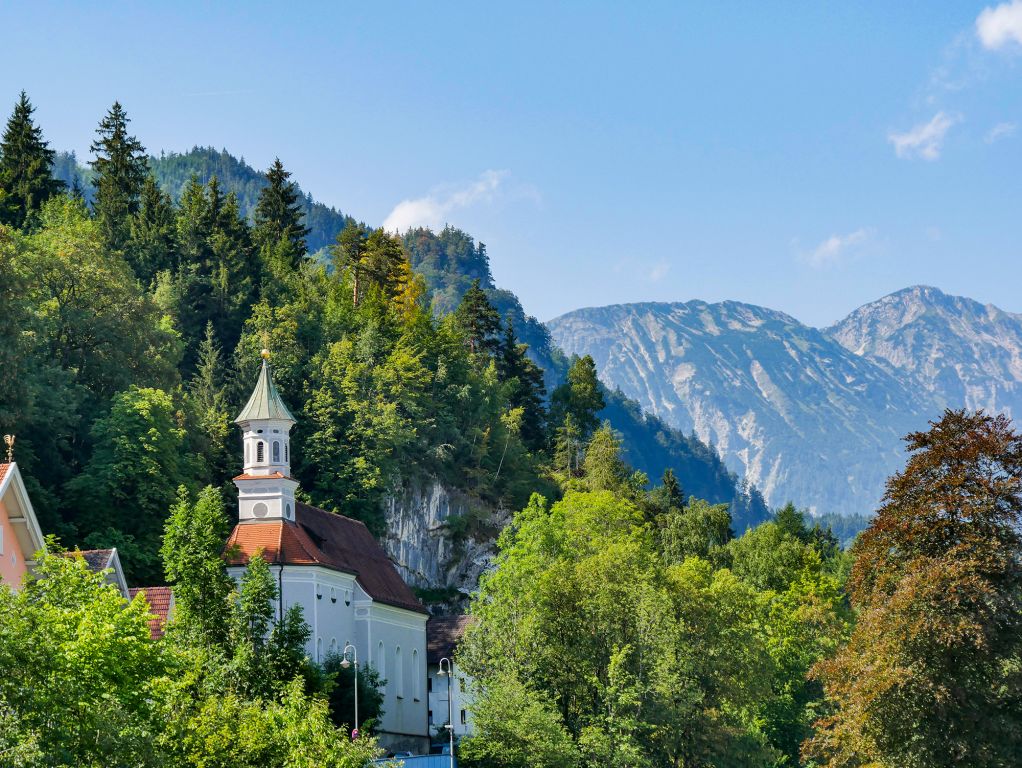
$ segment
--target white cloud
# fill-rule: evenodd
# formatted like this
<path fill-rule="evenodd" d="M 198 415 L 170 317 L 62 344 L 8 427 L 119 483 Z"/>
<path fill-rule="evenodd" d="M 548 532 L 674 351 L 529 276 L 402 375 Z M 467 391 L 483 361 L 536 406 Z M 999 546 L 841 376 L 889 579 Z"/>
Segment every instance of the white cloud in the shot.
<path fill-rule="evenodd" d="M 506 170 L 486 170 L 474 182 L 460 187 L 438 187 L 423 197 L 403 200 L 397 204 L 387 217 L 383 224 L 385 231 L 402 233 L 411 227 L 423 226 L 438 229 L 448 223 L 448 216 L 454 212 L 477 204 L 492 202 L 508 174 Z"/>
<path fill-rule="evenodd" d="M 901 158 L 920 157 L 927 160 L 935 160 L 939 158 L 945 137 L 950 128 L 961 120 L 960 116 L 948 114 L 939 110 L 929 122 L 919 124 L 904 132 L 890 132 L 888 138 L 894 147 L 897 156 Z"/>
<path fill-rule="evenodd" d="M 853 250 L 869 241 L 873 235 L 873 230 L 868 228 L 861 228 L 850 233 L 832 235 L 821 242 L 810 252 L 802 254 L 802 260 L 814 268 L 819 268 L 839 263 Z"/>
<path fill-rule="evenodd" d="M 1018 127 L 1016 123 L 1004 122 L 1000 122 L 993 126 L 984 137 L 984 141 L 988 144 L 994 143 L 1002 139 L 1007 138 L 1015 134 Z"/>
<path fill-rule="evenodd" d="M 650 282 L 659 282 L 666 277 L 670 269 L 670 265 L 667 261 L 662 259 L 653 265 L 651 269 L 648 272 L 647 277 Z"/>
<path fill-rule="evenodd" d="M 993 7 L 987 7 L 978 16 L 975 23 L 977 36 L 984 47 L 991 50 L 998 50 L 1012 43 L 1022 46 L 1022 0 L 1012 0 Z"/>

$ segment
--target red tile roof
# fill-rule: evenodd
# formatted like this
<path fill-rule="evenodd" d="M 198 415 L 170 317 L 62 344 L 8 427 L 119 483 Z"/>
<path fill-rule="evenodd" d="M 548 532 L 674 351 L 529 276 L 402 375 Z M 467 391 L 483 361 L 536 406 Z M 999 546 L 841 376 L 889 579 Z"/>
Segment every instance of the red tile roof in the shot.
<path fill-rule="evenodd" d="M 297 502 L 294 521 L 245 521 L 237 524 L 227 542 L 228 551 L 236 547 L 236 552 L 229 562 L 233 565 L 243 565 L 260 548 L 267 563 L 294 565 L 320 565 L 354 575 L 361 586 L 377 602 L 422 613 L 428 613 L 401 577 L 383 549 L 362 522 Z"/>
<path fill-rule="evenodd" d="M 10 465 L 9 463 L 0 463 L 0 482 L 2 482 L 7 472 Z"/>
<path fill-rule="evenodd" d="M 165 626 L 168 620 L 172 601 L 172 591 L 170 587 L 162 586 L 134 588 L 129 590 L 130 598 L 134 599 L 137 594 L 142 593 L 148 604 L 152 616 L 149 621 L 150 633 L 154 640 L 163 636 Z"/>
<path fill-rule="evenodd" d="M 451 615 L 453 616 L 432 617 L 428 620 L 426 629 L 427 637 L 427 664 L 438 664 L 441 658 L 451 658 L 473 618 L 467 615 Z"/>

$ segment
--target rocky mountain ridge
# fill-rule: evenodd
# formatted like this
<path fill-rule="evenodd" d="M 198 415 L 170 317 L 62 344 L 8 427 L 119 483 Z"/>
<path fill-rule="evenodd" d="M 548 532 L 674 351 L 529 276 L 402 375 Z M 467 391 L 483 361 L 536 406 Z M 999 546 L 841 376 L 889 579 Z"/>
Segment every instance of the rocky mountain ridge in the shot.
<path fill-rule="evenodd" d="M 966 407 L 1018 413 L 1022 407 L 1022 316 L 917 285 L 863 306 L 829 329 L 814 329 L 779 311 L 736 302 L 642 303 L 572 311 L 548 323 L 553 340 L 568 354 L 592 354 L 604 381 L 674 426 L 715 445 L 729 467 L 755 484 L 773 506 L 792 500 L 816 513 L 861 514 L 874 510 L 882 495 L 884 479 L 904 463 L 901 437 L 936 417 L 944 407 Z"/>

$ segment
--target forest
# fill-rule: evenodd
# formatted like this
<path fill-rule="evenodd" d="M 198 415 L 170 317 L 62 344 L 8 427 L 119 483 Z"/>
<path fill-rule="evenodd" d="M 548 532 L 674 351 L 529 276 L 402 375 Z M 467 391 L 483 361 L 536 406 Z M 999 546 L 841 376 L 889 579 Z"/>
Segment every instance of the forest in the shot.
<path fill-rule="evenodd" d="M 305 501 L 384 531 L 383 500 L 401 482 L 435 477 L 486 505 L 518 510 L 497 540 L 498 556 L 469 605 L 474 620 L 459 659 L 476 681 L 475 733 L 459 745 L 462 765 L 484 768 L 767 766 L 1010 766 L 1022 756 L 1022 444 L 1005 417 L 948 410 L 925 431 L 907 437 L 907 467 L 889 480 L 883 505 L 853 545 L 791 504 L 773 511 L 725 470 L 711 448 L 669 429 L 600 384 L 592 358 L 564 359 L 514 296 L 493 284 L 485 246 L 454 228 L 390 233 L 337 213 L 338 231 L 313 252 L 308 202 L 278 159 L 256 184 L 237 191 L 216 174 L 252 180 L 244 166 L 222 156 L 204 175 L 177 156 L 150 157 L 116 102 L 97 127 L 88 173 L 64 179 L 23 92 L 0 142 L 0 431 L 17 434 L 16 456 L 50 546 L 24 590 L 0 587 L 0 668 L 25 670 L 25 677 L 0 676 L 0 758 L 14 765 L 362 766 L 376 751 L 372 738 L 352 743 L 343 732 L 349 705 L 339 694 L 342 669 L 304 658 L 308 627 L 297 610 L 274 618 L 275 585 L 264 562 L 255 556 L 237 589 L 222 567 L 240 448 L 232 423 L 268 348 L 277 385 L 298 420 L 291 448 Z M 165 638 L 150 638 L 145 601 L 130 604 L 61 547 L 118 547 L 132 584 L 173 584 L 178 610 Z"/>

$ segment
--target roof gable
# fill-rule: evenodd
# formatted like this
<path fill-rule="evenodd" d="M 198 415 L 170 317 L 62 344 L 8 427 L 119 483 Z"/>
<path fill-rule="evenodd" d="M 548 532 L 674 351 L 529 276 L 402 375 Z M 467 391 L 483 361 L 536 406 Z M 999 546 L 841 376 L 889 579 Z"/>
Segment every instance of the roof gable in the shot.
<path fill-rule="evenodd" d="M 26 562 L 30 562 L 37 551 L 45 550 L 45 542 L 17 464 L 18 463 L 0 463 L 0 498 L 7 508 L 8 522 L 14 530 L 18 546 Z"/>

